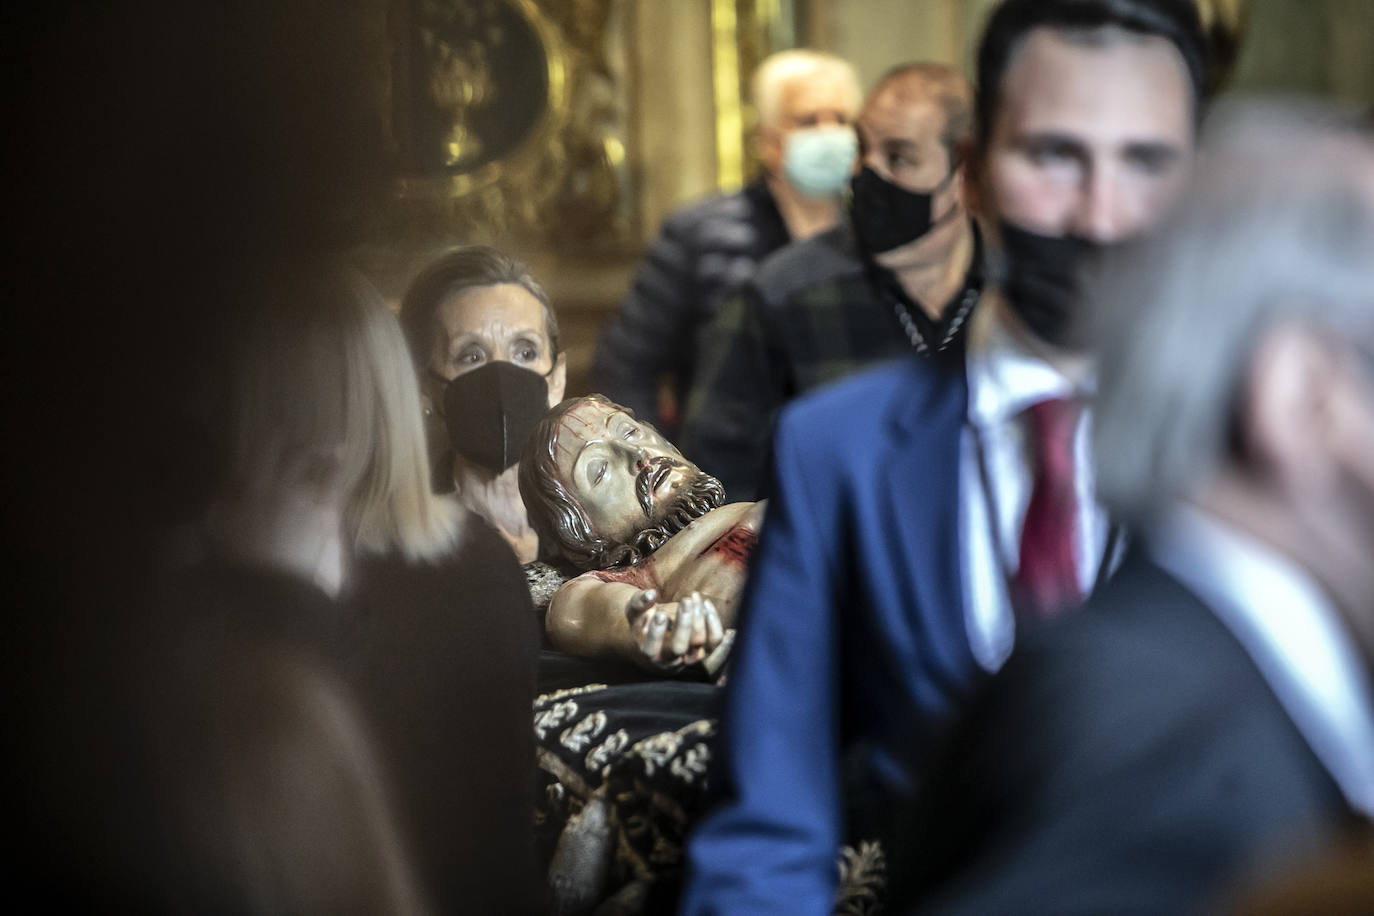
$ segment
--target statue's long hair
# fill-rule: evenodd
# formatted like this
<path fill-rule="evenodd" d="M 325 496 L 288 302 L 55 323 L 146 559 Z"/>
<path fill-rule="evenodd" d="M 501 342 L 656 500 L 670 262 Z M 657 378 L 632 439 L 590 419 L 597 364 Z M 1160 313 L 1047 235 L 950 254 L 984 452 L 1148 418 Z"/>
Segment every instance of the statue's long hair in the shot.
<path fill-rule="evenodd" d="M 663 521 L 638 533 L 626 543 L 618 543 L 596 534 L 585 511 L 562 479 L 557 467 L 555 447 L 563 417 L 576 406 L 589 401 L 615 409 L 621 409 L 599 394 L 565 400 L 551 409 L 534 429 L 522 452 L 518 475 L 519 487 L 531 526 L 539 537 L 541 558 L 565 562 L 580 570 L 607 569 L 633 564 L 645 558 L 692 521 L 724 503 L 724 491 L 720 481 L 701 473 L 676 497 Z"/>

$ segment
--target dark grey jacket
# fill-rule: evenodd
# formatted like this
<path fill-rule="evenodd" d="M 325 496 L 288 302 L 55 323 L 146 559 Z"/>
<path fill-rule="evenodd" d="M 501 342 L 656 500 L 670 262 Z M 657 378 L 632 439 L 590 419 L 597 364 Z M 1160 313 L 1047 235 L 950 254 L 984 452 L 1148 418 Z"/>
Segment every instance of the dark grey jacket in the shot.
<path fill-rule="evenodd" d="M 1129 557 L 1106 590 L 1078 613 L 1018 638 L 1017 650 L 970 710 L 893 852 L 894 896 L 889 910 L 899 914 L 1169 914 L 1211 911 L 1230 887 L 1268 869 L 1281 871 L 1320 851 L 1322 844 L 1358 826 L 1354 812 L 1240 643 L 1199 599 L 1140 553 Z"/>
<path fill-rule="evenodd" d="M 658 239 L 650 246 L 621 308 L 602 333 L 594 360 L 593 388 L 656 423 L 670 439 L 677 432 L 677 417 L 658 415 L 658 379 L 667 374 L 679 406 L 684 403 L 699 360 L 699 343 L 727 293 L 750 278 L 761 260 L 790 241 L 785 224 L 762 178 L 735 193 L 713 198 L 678 211 L 665 219 Z"/>

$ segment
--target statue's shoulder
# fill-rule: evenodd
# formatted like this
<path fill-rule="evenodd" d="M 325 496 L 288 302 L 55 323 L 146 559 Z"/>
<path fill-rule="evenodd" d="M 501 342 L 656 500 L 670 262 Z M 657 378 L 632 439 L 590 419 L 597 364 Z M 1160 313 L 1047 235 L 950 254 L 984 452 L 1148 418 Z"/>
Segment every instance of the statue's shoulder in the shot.
<path fill-rule="evenodd" d="M 702 530 L 720 533 L 735 527 L 744 526 L 756 528 L 761 524 L 764 502 L 735 502 L 718 507 L 692 523 L 693 525 L 701 523 Z"/>
<path fill-rule="evenodd" d="M 601 583 L 613 583 L 626 584 L 642 589 L 659 588 L 661 584 L 658 570 L 660 565 L 655 554 L 645 558 L 634 564 L 606 569 L 595 569 L 583 572 L 564 583 L 564 587 L 574 584 Z"/>

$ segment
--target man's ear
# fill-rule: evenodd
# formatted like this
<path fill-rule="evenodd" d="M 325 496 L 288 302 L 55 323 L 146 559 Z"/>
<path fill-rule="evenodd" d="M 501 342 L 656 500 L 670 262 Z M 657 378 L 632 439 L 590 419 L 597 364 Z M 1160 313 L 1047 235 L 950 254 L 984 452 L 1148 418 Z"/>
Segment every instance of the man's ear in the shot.
<path fill-rule="evenodd" d="M 563 401 L 566 385 L 566 351 L 558 355 L 548 380 L 548 406 L 552 407 Z"/>
<path fill-rule="evenodd" d="M 1368 365 L 1363 364 L 1367 357 L 1359 356 L 1347 347 L 1333 362 L 1337 378 L 1330 401 L 1332 447 L 1336 457 L 1356 474 L 1363 477 L 1370 492 L 1374 492 L 1374 379 Z"/>
<path fill-rule="evenodd" d="M 1335 468 L 1331 453 L 1333 426 L 1332 397 L 1336 390 L 1338 369 L 1326 341 L 1293 323 L 1274 327 L 1259 340 L 1243 382 L 1240 394 L 1237 436 L 1242 456 L 1252 471 L 1274 476 L 1281 485 L 1303 489 L 1328 484 Z"/>
<path fill-rule="evenodd" d="M 783 155 L 781 131 L 759 124 L 752 133 L 755 156 L 768 173 L 775 176 L 781 175 Z"/>

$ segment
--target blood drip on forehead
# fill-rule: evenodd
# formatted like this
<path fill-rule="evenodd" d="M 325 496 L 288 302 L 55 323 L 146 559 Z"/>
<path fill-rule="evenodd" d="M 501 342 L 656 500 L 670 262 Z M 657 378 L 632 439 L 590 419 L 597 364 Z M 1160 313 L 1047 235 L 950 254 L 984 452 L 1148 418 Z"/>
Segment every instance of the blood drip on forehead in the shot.
<path fill-rule="evenodd" d="M 561 418 L 555 438 L 553 453 L 559 468 L 567 468 L 570 473 L 572 464 L 583 445 L 590 441 L 604 436 L 605 410 L 597 405 L 589 403 L 579 405 L 570 410 Z"/>

